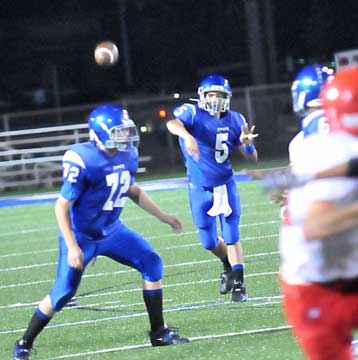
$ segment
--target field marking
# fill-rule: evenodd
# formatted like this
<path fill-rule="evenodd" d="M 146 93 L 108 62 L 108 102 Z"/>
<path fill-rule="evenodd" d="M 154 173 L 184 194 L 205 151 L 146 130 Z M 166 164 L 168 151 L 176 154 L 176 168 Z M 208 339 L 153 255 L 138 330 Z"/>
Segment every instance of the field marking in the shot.
<path fill-rule="evenodd" d="M 84 296 L 79 295 L 74 297 L 72 300 L 75 301 L 82 298 L 87 298 L 85 299 L 112 295 L 116 295 L 126 293 L 137 292 L 142 291 L 142 288 L 135 288 L 131 289 L 120 290 L 107 292 L 97 294 L 88 294 Z M 162 288 L 169 288 L 185 286 L 192 285 L 198 285 L 215 282 L 219 280 L 215 278 L 216 279 L 211 279 L 195 281 L 181 283 L 165 284 Z M 39 305 L 40 299 L 39 301 L 28 303 L 19 303 L 3 305 L 0 306 L 0 309 L 15 308 L 33 306 Z M 273 272 L 266 272 L 249 274 L 245 275 L 245 278 L 273 275 L 278 275 L 278 270 Z"/>
<path fill-rule="evenodd" d="M 58 247 L 54 248 L 46 249 L 41 250 L 41 249 L 30 251 L 14 253 L 12 253 L 0 255 L 0 258 L 5 258 L 23 256 L 28 255 L 45 253 L 54 252 L 58 252 Z M 198 240 L 194 243 L 184 244 L 166 247 L 158 247 L 157 246 L 156 251 L 162 251 L 182 248 L 194 246 L 199 246 L 200 244 Z M 243 238 L 240 240 L 244 242 L 259 239 L 274 237 L 278 237 L 278 233 L 274 233 L 272 234 L 264 235 L 248 237 Z M 194 231 L 184 232 L 177 235 L 185 236 L 190 235 L 196 234 L 199 232 L 196 230 Z M 163 237 L 167 237 L 166 233 Z M 146 239 L 151 240 L 147 236 Z"/>
<path fill-rule="evenodd" d="M 110 275 L 111 276 L 126 273 L 132 272 L 136 272 L 137 270 L 130 268 L 130 269 L 114 271 L 98 273 L 90 274 L 84 274 L 81 278 L 90 278 Z M 199 260 L 189 262 L 185 262 L 177 264 L 173 264 L 165 265 L 165 268 L 181 267 L 183 266 L 203 264 L 211 262 L 219 262 L 215 257 L 211 259 Z M 23 283 L 9 284 L 0 286 L 0 289 L 4 289 L 11 288 L 27 286 L 36 284 L 52 282 L 55 280 L 53 278 L 48 280 L 40 280 Z M 13 268 L 5 269 L 0 270 L 0 271 L 10 271 L 27 269 L 51 265 L 57 265 L 57 261 L 52 263 L 38 264 Z M 273 251 L 269 252 L 250 254 L 246 255 L 245 258 L 259 257 L 263 256 L 276 255 L 280 253 L 277 251 Z"/>
<path fill-rule="evenodd" d="M 114 316 L 110 316 L 101 318 L 85 320 L 53 324 L 50 323 L 46 328 L 47 329 L 61 328 L 64 327 L 80 325 L 97 323 L 102 322 L 123 319 L 141 317 L 147 317 L 148 315 L 147 310 L 139 313 L 132 313 Z M 203 301 L 191 303 L 185 303 L 180 305 L 175 305 L 171 308 L 162 309 L 164 313 L 168 313 L 180 311 L 188 311 L 225 305 L 236 305 L 230 301 L 214 300 L 212 301 Z M 270 299 L 281 299 L 283 295 L 272 295 L 268 296 L 248 298 L 248 302 L 254 301 L 252 302 Z M 0 335 L 14 334 L 15 333 L 24 332 L 27 328 L 18 329 L 4 330 L 0 331 Z M 240 303 L 235 303 L 239 306 L 240 306 Z M 263 304 L 267 305 L 267 301 Z M 257 303 L 256 306 L 260 306 Z"/>
<path fill-rule="evenodd" d="M 198 233 L 198 230 L 193 230 L 193 231 L 178 233 L 171 233 L 148 236 L 142 234 L 145 239 L 149 241 L 151 240 L 165 238 L 178 237 Z M 279 220 L 269 220 L 269 221 L 253 223 L 248 223 L 240 224 L 239 227 L 240 229 L 260 226 L 274 224 L 278 224 L 282 222 Z M 27 234 L 27 232 L 41 232 L 41 229 L 34 230 L 33 228 L 28 230 L 23 230 L 19 232 L 13 232 L 12 235 Z M 27 247 L 29 243 L 34 244 L 39 240 L 37 238 L 32 240 L 26 239 L 22 239 L 27 242 L 26 245 Z M 11 254 L 6 254 L 0 255 L 0 257 L 9 257 L 13 254 L 9 253 Z M 0 238 L 6 233 L 0 233 Z M 7 242 L 2 241 L 3 246 Z M 50 240 L 56 237 L 47 238 Z M 21 243 L 21 240 L 17 239 L 17 241 Z M 43 239 L 39 243 L 43 244 Z M 12 242 L 14 240 L 8 240 Z"/>
<path fill-rule="evenodd" d="M 218 334 L 212 334 L 193 337 L 189 338 L 192 341 L 208 340 L 229 337 L 249 335 L 283 331 L 291 329 L 291 326 L 287 325 L 281 325 L 281 326 L 266 328 L 251 329 L 243 330 L 238 332 L 234 332 Z M 144 348 L 151 347 L 151 343 L 143 343 L 141 344 L 137 344 L 118 347 L 85 352 L 79 353 L 75 353 L 46 358 L 40 359 L 41 360 L 54 360 L 72 358 L 76 358 L 85 356 L 102 354 L 106 353 L 123 351 Z"/>
<path fill-rule="evenodd" d="M 52 230 L 56 230 L 59 228 L 56 226 L 52 226 L 50 227 L 39 228 L 33 229 L 19 230 L 15 231 L 5 232 L 0 232 L 0 237 L 10 236 L 17 235 L 26 235 L 30 233 L 43 232 Z M 242 227 L 246 227 L 262 225 L 271 224 L 281 222 L 278 220 L 273 220 L 269 221 L 260 223 L 250 223 L 240 224 L 240 228 Z M 179 235 L 177 234 L 173 234 L 177 236 Z M 150 237 L 145 237 L 148 238 Z"/>

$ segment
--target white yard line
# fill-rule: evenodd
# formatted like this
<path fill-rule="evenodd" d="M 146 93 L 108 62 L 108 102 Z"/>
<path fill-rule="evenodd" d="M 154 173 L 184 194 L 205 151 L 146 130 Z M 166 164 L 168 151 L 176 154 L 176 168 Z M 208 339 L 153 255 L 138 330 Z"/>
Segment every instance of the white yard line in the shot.
<path fill-rule="evenodd" d="M 130 268 L 130 269 L 116 271 L 106 272 L 91 274 L 84 274 L 82 278 L 90 278 L 110 275 L 111 276 L 131 272 L 135 272 L 135 269 Z M 187 266 L 202 264 L 213 262 L 217 262 L 218 260 L 214 258 L 212 259 L 201 260 L 199 261 L 185 262 L 177 264 L 173 264 L 165 265 L 165 268 L 169 268 Z M 27 286 L 35 284 L 53 282 L 55 279 L 51 279 L 47 280 L 40 280 L 23 283 L 9 284 L 0 286 L 0 289 L 4 289 L 11 288 Z M 11 271 L 20 270 L 52 265 L 57 265 L 57 261 L 52 263 L 38 264 L 32 265 L 13 268 L 4 269 L 0 270 L 1 271 Z M 253 254 L 249 254 L 244 257 L 246 258 L 255 257 L 259 257 L 272 255 L 276 255 L 280 252 L 276 251 L 272 251 L 274 252 L 269 252 Z"/>
<path fill-rule="evenodd" d="M 41 249 L 30 251 L 0 255 L 0 258 L 18 257 L 22 256 L 38 254 L 45 253 L 54 252 L 58 252 L 58 247 L 54 248 L 46 249 L 41 250 Z M 162 247 L 164 248 L 158 247 L 155 249 L 158 251 L 163 251 L 182 248 L 196 246 L 200 246 L 200 244 L 197 240 L 195 243 L 184 244 L 167 247 Z M 274 237 L 278 237 L 278 233 L 273 233 L 275 234 L 270 234 L 259 236 L 246 237 L 241 239 L 243 242 L 259 239 L 269 238 Z M 189 232 L 184 232 L 180 234 L 179 235 L 183 236 L 197 234 L 197 231 L 191 231 Z M 161 236 L 166 237 L 167 237 L 167 234 Z"/>
<path fill-rule="evenodd" d="M 238 336 L 267 333 L 287 330 L 291 328 L 290 326 L 286 325 L 280 326 L 267 328 L 263 328 L 243 330 L 238 332 L 234 332 L 219 334 L 211 334 L 193 337 L 190 338 L 191 341 L 199 341 Z M 137 349 L 151 347 L 151 343 L 143 343 L 141 344 L 137 344 L 118 347 L 98 350 L 79 353 L 73 353 L 52 357 L 44 358 L 39 360 L 53 360 L 62 359 L 75 358 L 93 355 L 115 352 Z"/>
<path fill-rule="evenodd" d="M 50 329 L 87 324 L 91 324 L 108 321 L 131 318 L 142 317 L 142 316 L 147 317 L 148 315 L 146 311 L 138 313 L 133 313 L 106 317 L 95 319 L 76 321 L 63 323 L 59 323 L 49 324 L 45 329 Z M 195 303 L 191 303 L 179 304 L 172 306 L 174 307 L 163 309 L 164 313 L 167 313 L 181 311 L 187 311 L 200 309 L 235 304 L 229 301 L 224 301 L 214 300 L 212 301 L 202 301 Z M 248 298 L 248 302 L 254 301 L 253 302 L 272 299 L 275 300 L 283 298 L 281 295 L 271 295 L 273 296 L 268 296 Z M 4 330 L 0 331 L 0 335 L 4 335 L 23 332 L 27 329 L 23 328 L 24 329 L 18 329 Z M 236 305 L 241 306 L 245 306 L 241 304 Z M 260 304 L 255 304 L 258 306 Z M 267 302 L 264 303 L 267 305 Z"/>
<path fill-rule="evenodd" d="M 137 292 L 142 291 L 142 288 L 137 288 L 133 289 L 129 289 L 105 292 L 98 294 L 89 294 L 85 296 L 78 296 L 73 298 L 74 302 L 78 299 L 85 298 L 95 298 L 104 296 L 115 295 L 126 293 Z M 167 284 L 163 286 L 165 288 L 180 287 L 182 286 L 197 285 L 214 282 L 216 282 L 219 280 L 216 278 L 212 279 L 203 280 L 188 282 L 181 283 Z M 29 303 L 19 303 L 4 305 L 0 306 L 0 309 L 15 308 L 22 308 L 30 306 L 32 307 L 39 304 L 40 300 Z M 245 278 L 264 276 L 276 275 L 279 273 L 276 271 L 272 272 L 266 272 L 249 274 L 245 275 Z"/>

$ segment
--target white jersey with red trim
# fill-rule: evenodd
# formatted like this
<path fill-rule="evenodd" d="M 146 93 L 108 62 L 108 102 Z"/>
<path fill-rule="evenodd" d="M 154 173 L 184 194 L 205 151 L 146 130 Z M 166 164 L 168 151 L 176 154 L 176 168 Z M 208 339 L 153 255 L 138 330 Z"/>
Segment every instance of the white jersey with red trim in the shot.
<path fill-rule="evenodd" d="M 302 229 L 302 225 L 309 208 L 314 201 L 333 201 L 338 206 L 344 206 L 358 200 L 358 180 L 351 178 L 333 178 L 313 181 L 302 187 L 290 191 L 288 203 L 291 225 L 281 225 L 280 236 L 281 274 L 285 281 L 292 284 L 298 284 L 314 282 L 326 282 L 339 279 L 358 277 L 358 228 L 321 240 L 305 240 Z M 313 135 L 304 139 L 301 148 L 301 155 L 295 159 L 292 165 L 293 173 L 299 175 L 312 174 L 343 162 L 357 156 L 358 152 L 358 138 L 346 134 L 340 133 L 327 135 Z"/>
<path fill-rule="evenodd" d="M 289 160 L 291 165 L 295 160 L 295 159 L 299 158 L 302 151 L 301 150 L 303 145 L 302 144 L 304 139 L 304 135 L 303 131 L 301 131 L 295 135 L 290 142 L 288 146 Z"/>

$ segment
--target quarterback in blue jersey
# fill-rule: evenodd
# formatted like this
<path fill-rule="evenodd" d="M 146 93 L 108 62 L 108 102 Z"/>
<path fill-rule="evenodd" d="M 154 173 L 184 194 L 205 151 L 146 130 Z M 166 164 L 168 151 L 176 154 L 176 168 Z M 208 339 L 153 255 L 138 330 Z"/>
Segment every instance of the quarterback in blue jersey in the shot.
<path fill-rule="evenodd" d="M 97 256 L 105 256 L 139 271 L 142 277 L 143 297 L 148 313 L 151 327 L 150 340 L 153 346 L 184 344 L 190 340 L 181 337 L 165 325 L 162 307 L 162 288 L 163 264 L 161 258 L 141 235 L 128 228 L 119 218 L 127 197 L 134 201 L 137 205 L 163 222 L 171 226 L 174 231 L 179 232 L 182 228 L 182 223 L 176 216 L 164 213 L 134 181 L 138 165 L 138 155 L 137 146 L 139 139 L 137 128 L 125 109 L 118 105 L 107 104 L 95 108 L 89 116 L 90 142 L 72 145 L 63 157 L 63 184 L 55 206 L 55 213 L 59 227 L 59 257 L 57 278 L 50 292 L 37 307 L 22 338 L 16 342 L 12 359 L 29 359 L 32 346 L 36 337 L 48 323 L 56 312 L 60 311 L 75 294 L 85 269 L 89 262 Z"/>
<path fill-rule="evenodd" d="M 246 290 L 244 282 L 243 255 L 239 232 L 240 208 L 240 199 L 234 179 L 230 158 L 236 147 L 247 158 L 257 162 L 257 152 L 252 140 L 258 135 L 253 133 L 255 127 L 249 128 L 242 114 L 230 110 L 231 87 L 227 79 L 217 74 L 206 76 L 202 81 L 198 90 L 199 99 L 196 105 L 185 103 L 174 110 L 175 119 L 167 121 L 167 128 L 173 134 L 178 136 L 180 145 L 183 155 L 189 182 L 189 194 L 191 210 L 194 223 L 198 229 L 200 242 L 205 249 L 209 250 L 223 262 L 224 270 L 221 275 L 220 294 L 226 294 L 231 291 L 233 302 L 246 301 Z M 222 237 L 218 235 L 216 222 L 219 216 Z"/>

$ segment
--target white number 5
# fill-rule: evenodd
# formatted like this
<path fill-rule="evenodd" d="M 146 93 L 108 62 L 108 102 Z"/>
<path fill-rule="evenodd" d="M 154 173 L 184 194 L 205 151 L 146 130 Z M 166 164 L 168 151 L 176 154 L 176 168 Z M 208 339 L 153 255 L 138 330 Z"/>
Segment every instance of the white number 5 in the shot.
<path fill-rule="evenodd" d="M 216 136 L 215 156 L 215 160 L 219 163 L 221 163 L 225 162 L 228 157 L 229 153 L 229 150 L 227 145 L 226 142 L 228 139 L 228 133 L 218 133 Z"/>

